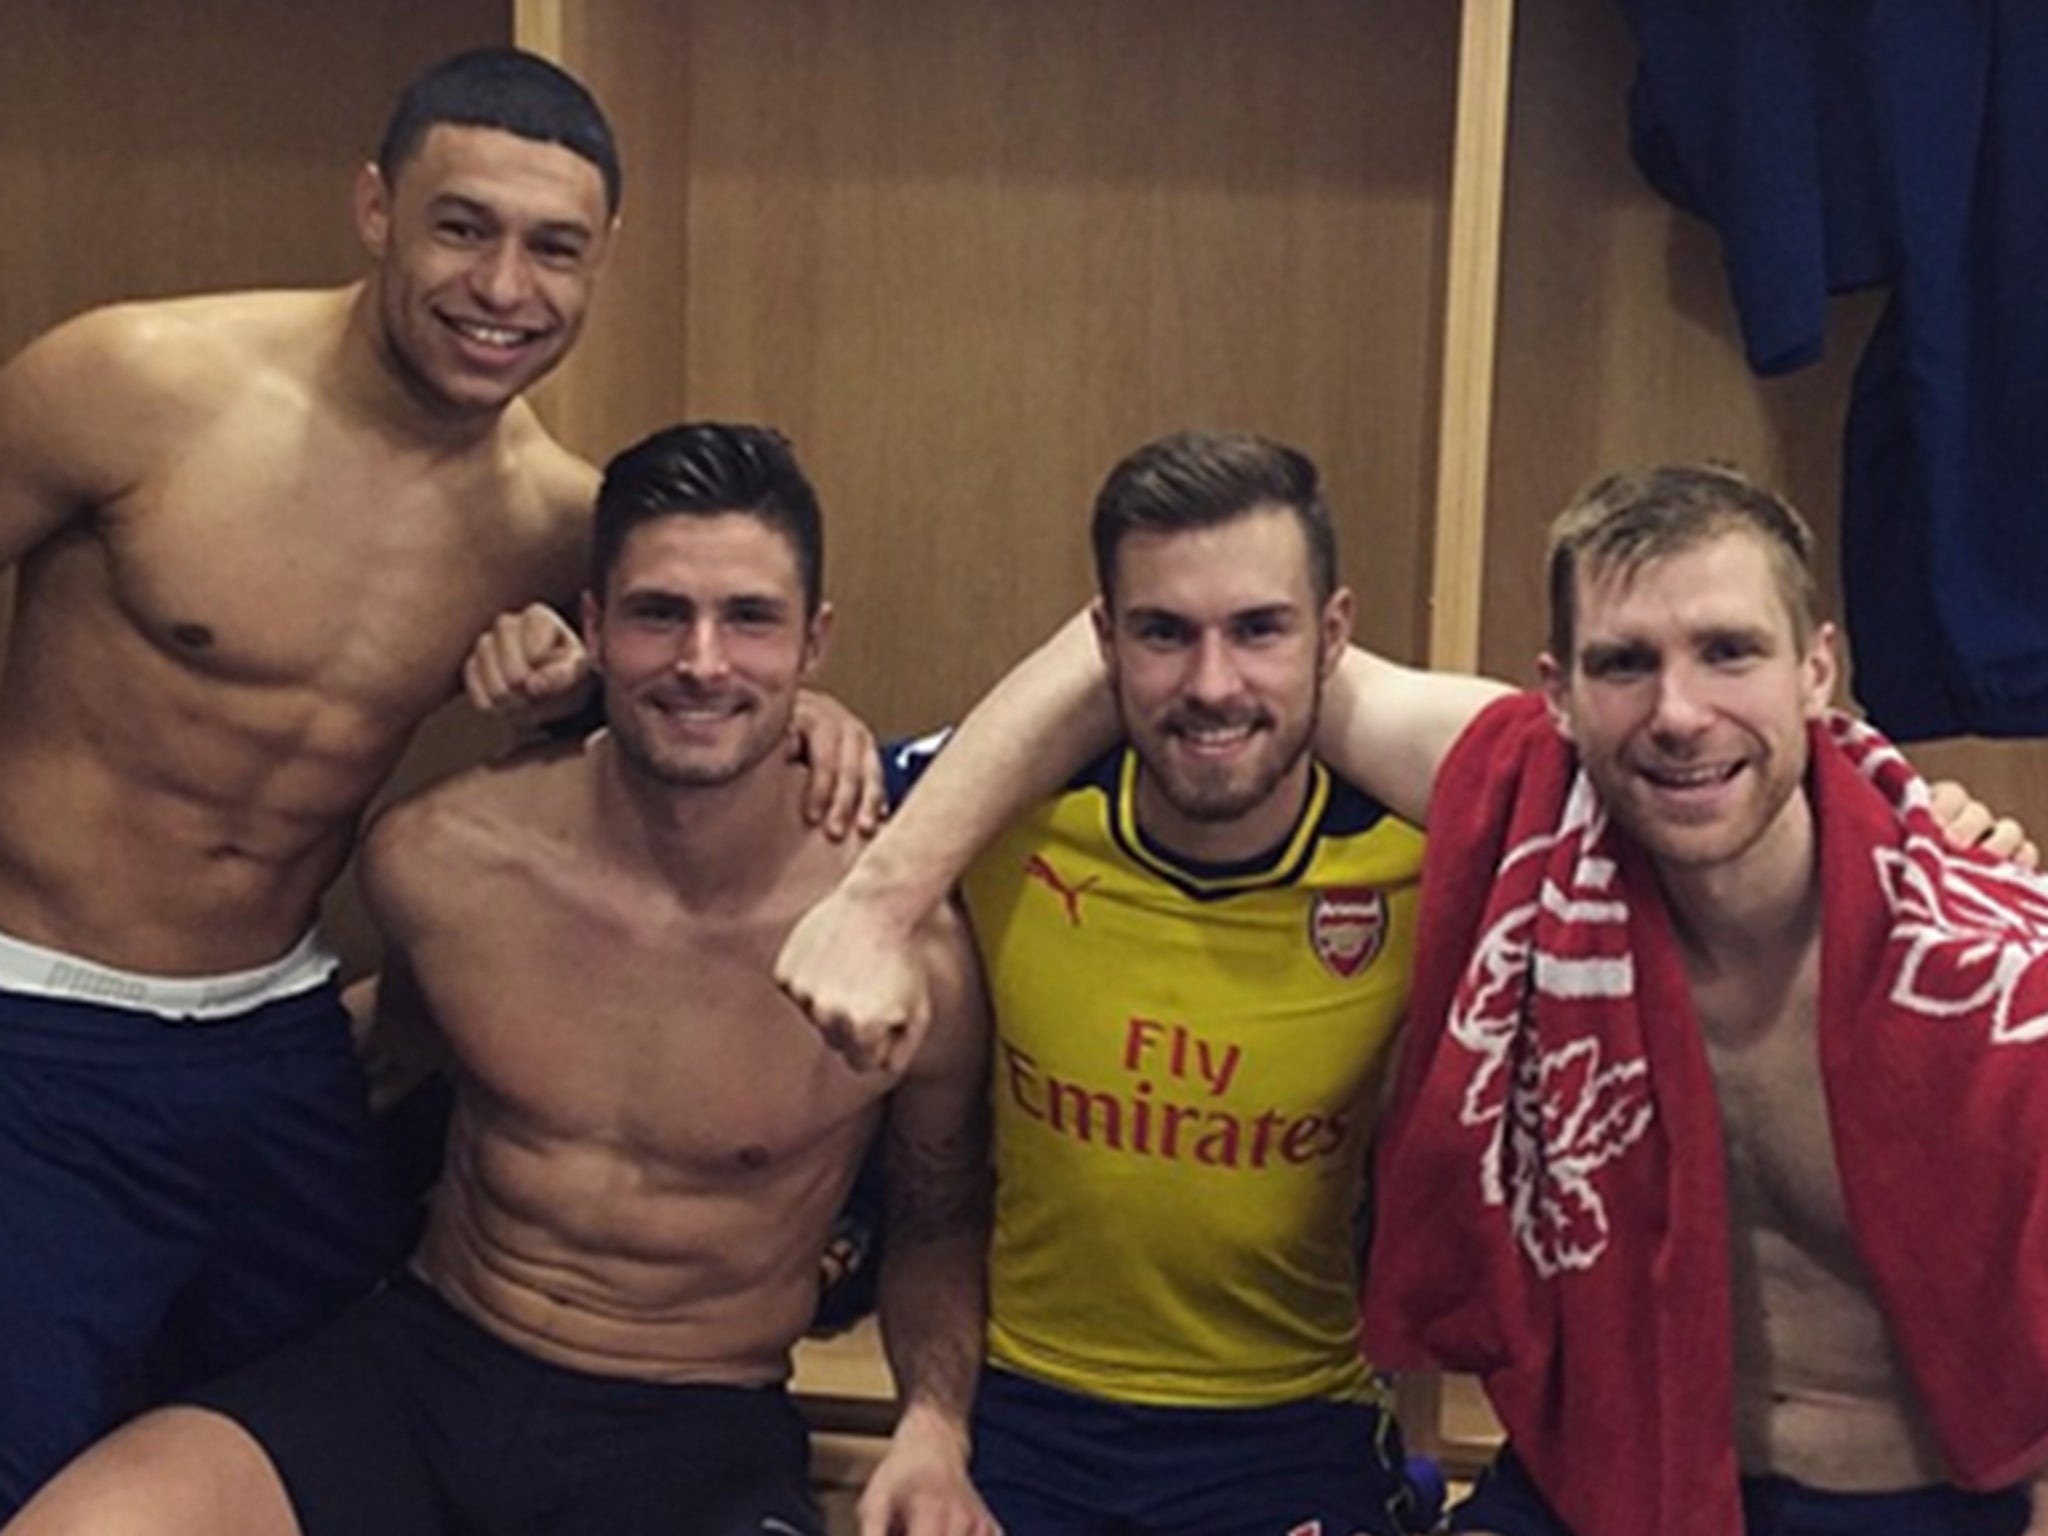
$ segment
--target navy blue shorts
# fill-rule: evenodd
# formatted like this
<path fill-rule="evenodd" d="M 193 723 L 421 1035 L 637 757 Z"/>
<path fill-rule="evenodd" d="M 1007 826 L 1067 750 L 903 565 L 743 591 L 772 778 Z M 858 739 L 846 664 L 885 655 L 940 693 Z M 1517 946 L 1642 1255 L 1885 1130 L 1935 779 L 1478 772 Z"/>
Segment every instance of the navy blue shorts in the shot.
<path fill-rule="evenodd" d="M 1972 1493 L 1948 1487 L 1930 1487 L 1885 1494 L 1834 1493 L 1809 1488 L 1782 1478 L 1743 1478 L 1742 1493 L 1746 1536 L 2020 1536 L 2029 1521 L 2028 1491 L 2018 1488 L 1996 1493 Z M 1453 1513 L 1452 1531 L 1491 1531 L 1499 1536 L 1572 1536 L 1570 1529 L 1553 1514 L 1513 1453 L 1505 1450 L 1482 1477 L 1472 1496 Z"/>
<path fill-rule="evenodd" d="M 1412 1507 L 1399 1437 L 1390 1417 L 1373 1405 L 1314 1401 L 1255 1408 L 1150 1407 L 1069 1393 L 1002 1369 L 985 1369 L 974 1415 L 974 1481 L 1008 1536 L 1401 1536 Z"/>
<path fill-rule="evenodd" d="M 186 1398 L 234 1419 L 263 1446 L 284 1483 L 304 1536 L 774 1536 L 818 1536 L 822 1528 L 808 1489 L 808 1435 L 782 1389 L 648 1383 L 577 1372 L 535 1359 L 474 1325 L 421 1281 L 406 1274 L 311 1338 Z"/>
<path fill-rule="evenodd" d="M 0 992 L 0 1524 L 76 1452 L 133 1412 L 184 1385 L 244 1363 L 315 1327 L 367 1292 L 399 1258 L 400 1228 L 338 993 L 324 985 L 227 1020 L 188 1025 L 98 1004 Z"/>

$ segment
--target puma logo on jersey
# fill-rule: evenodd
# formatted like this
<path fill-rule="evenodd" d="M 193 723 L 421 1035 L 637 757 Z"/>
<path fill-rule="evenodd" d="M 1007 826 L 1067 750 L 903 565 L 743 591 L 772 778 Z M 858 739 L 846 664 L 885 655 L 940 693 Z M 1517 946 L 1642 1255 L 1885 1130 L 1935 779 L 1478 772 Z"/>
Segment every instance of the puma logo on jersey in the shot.
<path fill-rule="evenodd" d="M 1070 926 L 1081 927 L 1080 898 L 1099 882 L 1099 877 L 1088 877 L 1076 885 L 1069 885 L 1043 856 L 1034 854 L 1025 862 L 1024 873 L 1027 878 L 1038 880 L 1055 893 L 1065 909 Z"/>

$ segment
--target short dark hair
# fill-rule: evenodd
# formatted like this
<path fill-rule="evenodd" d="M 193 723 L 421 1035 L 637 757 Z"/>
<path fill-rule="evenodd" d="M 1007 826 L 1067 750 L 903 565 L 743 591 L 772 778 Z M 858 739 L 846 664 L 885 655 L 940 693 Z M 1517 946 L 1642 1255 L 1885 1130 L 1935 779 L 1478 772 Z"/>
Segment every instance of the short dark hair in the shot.
<path fill-rule="evenodd" d="M 1549 547 L 1550 655 L 1560 667 L 1570 670 L 1575 642 L 1576 590 L 1579 571 L 1632 573 L 1653 562 L 1699 546 L 1733 531 L 1748 531 L 1762 543 L 1796 638 L 1803 646 L 1817 624 L 1812 532 L 1795 508 L 1733 466 L 1709 463 L 1674 463 L 1610 474 L 1584 490 L 1551 525 Z"/>
<path fill-rule="evenodd" d="M 389 182 L 436 124 L 495 129 L 538 142 L 561 145 L 593 164 L 603 176 L 609 214 L 617 214 L 622 194 L 622 171 L 611 128 L 591 92 L 564 70 L 537 55 L 511 48 L 487 48 L 460 53 L 430 68 L 407 85 L 397 101 L 377 153 L 377 165 Z"/>
<path fill-rule="evenodd" d="M 710 423 L 682 424 L 659 431 L 617 455 L 607 466 L 598 496 L 593 537 L 592 589 L 601 599 L 628 535 L 639 525 L 672 515 L 715 516 L 738 513 L 757 518 L 787 538 L 796 559 L 807 617 L 816 615 L 821 599 L 823 551 L 820 511 L 816 495 L 784 435 L 763 426 Z"/>
<path fill-rule="evenodd" d="M 1335 537 L 1314 462 L 1303 452 L 1255 435 L 1184 432 L 1162 437 L 1132 452 L 1111 471 L 1094 503 L 1091 534 L 1097 577 L 1104 601 L 1113 604 L 1117 554 L 1124 537 L 1137 530 L 1170 533 L 1217 526 L 1267 508 L 1289 510 L 1300 524 L 1308 549 L 1311 579 L 1318 603 L 1326 603 L 1337 587 Z"/>

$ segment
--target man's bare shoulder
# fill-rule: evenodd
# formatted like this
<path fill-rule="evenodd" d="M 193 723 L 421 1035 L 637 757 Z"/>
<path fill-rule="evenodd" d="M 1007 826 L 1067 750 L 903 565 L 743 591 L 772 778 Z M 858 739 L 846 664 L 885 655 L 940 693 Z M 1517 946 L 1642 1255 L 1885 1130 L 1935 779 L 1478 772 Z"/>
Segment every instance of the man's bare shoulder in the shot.
<path fill-rule="evenodd" d="M 521 399 L 507 408 L 499 430 L 501 474 L 506 508 L 542 549 L 549 568 L 545 580 L 551 596 L 558 602 L 568 602 L 584 582 L 591 522 L 601 478 L 598 469 L 555 439 L 529 404 Z"/>
<path fill-rule="evenodd" d="M 594 504 L 601 477 L 595 466 L 563 445 L 551 434 L 531 405 L 522 398 L 506 410 L 501 434 L 505 453 L 518 472 L 529 480 L 551 511 L 587 522 Z"/>
<path fill-rule="evenodd" d="M 250 374 L 309 378 L 345 323 L 349 290 L 229 293 L 121 303 L 86 312 L 44 334 L 23 353 L 23 359 L 91 370 L 117 384 L 188 399 L 194 390 L 248 383 Z"/>
<path fill-rule="evenodd" d="M 311 357 L 322 317 L 333 315 L 333 295 L 237 295 L 118 304 L 80 314 L 36 338 L 0 371 L 0 432 L 12 475 L 54 497 L 101 504 L 129 488 L 225 408 L 254 389 L 277 387 L 287 357 Z M 301 360 L 295 377 L 308 378 L 312 365 Z"/>
<path fill-rule="evenodd" d="M 581 742 L 543 744 L 488 765 L 465 771 L 382 811 L 366 835 L 361 856 L 366 891 L 379 916 L 399 920 L 424 912 L 431 892 L 439 904 L 446 904 L 450 892 L 477 891 L 527 870 L 555 865 L 574 854 L 587 824 L 587 747 Z"/>

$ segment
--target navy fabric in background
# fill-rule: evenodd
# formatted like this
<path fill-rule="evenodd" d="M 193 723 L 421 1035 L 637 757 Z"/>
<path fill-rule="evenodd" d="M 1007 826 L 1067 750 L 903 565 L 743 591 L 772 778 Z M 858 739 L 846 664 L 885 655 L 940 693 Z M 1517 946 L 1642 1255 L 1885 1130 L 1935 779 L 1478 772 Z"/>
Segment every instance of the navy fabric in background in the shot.
<path fill-rule="evenodd" d="M 1842 526 L 1844 588 L 1859 700 L 1893 737 L 2048 735 L 2048 266 L 2048 5 L 2041 0 L 1620 0 L 1641 57 L 1630 113 L 1637 160 L 1658 190 L 1716 226 L 1750 365 L 1761 374 L 1789 371 L 1821 355 L 1827 294 L 1884 283 L 1892 295 L 1857 372 L 1846 434 Z"/>

